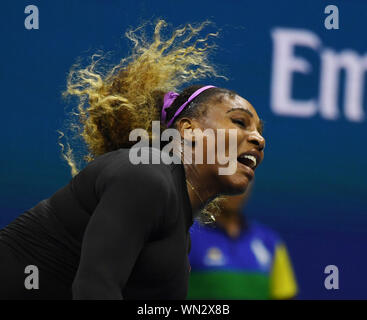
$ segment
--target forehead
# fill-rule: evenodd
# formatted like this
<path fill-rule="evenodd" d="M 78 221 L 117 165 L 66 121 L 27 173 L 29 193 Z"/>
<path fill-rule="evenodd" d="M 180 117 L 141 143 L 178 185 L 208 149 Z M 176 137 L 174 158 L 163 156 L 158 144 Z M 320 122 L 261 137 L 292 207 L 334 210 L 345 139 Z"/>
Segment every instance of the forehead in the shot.
<path fill-rule="evenodd" d="M 219 112 L 224 113 L 232 109 L 242 109 L 250 111 L 253 115 L 254 115 L 255 119 L 259 119 L 258 115 L 255 109 L 251 104 L 249 101 L 238 95 L 233 96 L 235 97 L 231 97 L 228 95 L 223 95 L 220 100 L 214 101 L 213 107 L 209 109 L 215 112 Z"/>

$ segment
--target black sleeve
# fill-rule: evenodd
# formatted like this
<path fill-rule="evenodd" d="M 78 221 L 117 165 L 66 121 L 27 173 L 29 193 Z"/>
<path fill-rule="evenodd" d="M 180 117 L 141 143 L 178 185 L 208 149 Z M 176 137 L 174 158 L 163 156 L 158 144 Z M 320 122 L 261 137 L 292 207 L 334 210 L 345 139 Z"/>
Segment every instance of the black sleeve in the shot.
<path fill-rule="evenodd" d="M 101 193 L 99 202 L 90 219 L 83 238 L 80 263 L 72 288 L 74 299 L 122 299 L 122 291 L 130 275 L 136 260 L 145 242 L 153 231 L 157 229 L 169 200 L 170 189 L 166 174 L 160 170 L 154 170 L 151 165 L 126 165 L 119 167 L 115 170 L 108 170 L 99 179 L 96 194 Z"/>

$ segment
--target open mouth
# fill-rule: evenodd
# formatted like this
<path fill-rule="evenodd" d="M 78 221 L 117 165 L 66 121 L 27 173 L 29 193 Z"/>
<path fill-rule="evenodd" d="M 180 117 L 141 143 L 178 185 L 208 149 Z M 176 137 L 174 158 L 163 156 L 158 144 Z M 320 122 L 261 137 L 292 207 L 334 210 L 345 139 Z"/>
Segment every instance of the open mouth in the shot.
<path fill-rule="evenodd" d="M 253 171 L 257 167 L 260 161 L 260 157 L 258 153 L 256 152 L 246 152 L 241 154 L 240 154 L 237 159 L 240 163 L 252 169 Z"/>
<path fill-rule="evenodd" d="M 251 155 L 242 155 L 238 157 L 238 161 L 243 164 L 251 168 L 252 169 L 256 167 L 257 162 L 255 157 Z"/>

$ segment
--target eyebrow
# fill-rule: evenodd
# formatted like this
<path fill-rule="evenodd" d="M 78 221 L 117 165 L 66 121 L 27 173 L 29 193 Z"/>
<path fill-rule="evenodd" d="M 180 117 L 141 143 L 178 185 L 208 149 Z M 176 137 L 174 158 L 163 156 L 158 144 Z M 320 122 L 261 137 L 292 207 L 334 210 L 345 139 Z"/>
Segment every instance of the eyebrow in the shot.
<path fill-rule="evenodd" d="M 232 108 L 225 113 L 229 113 L 235 111 L 242 111 L 248 114 L 252 117 L 254 116 L 252 112 L 250 110 L 242 108 Z M 260 119 L 259 125 L 258 128 L 258 132 L 259 130 L 260 134 L 262 134 L 264 129 L 264 121 Z"/>
<path fill-rule="evenodd" d="M 253 117 L 253 113 L 247 109 L 241 108 L 232 108 L 225 113 L 227 113 L 235 111 L 241 111 L 245 112 L 251 116 L 252 117 Z"/>

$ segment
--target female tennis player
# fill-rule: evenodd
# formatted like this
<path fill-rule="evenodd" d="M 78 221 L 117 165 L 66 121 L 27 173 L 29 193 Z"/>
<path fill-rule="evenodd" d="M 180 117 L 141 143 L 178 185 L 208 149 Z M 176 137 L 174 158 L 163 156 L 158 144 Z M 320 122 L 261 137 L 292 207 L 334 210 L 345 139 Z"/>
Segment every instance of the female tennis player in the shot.
<path fill-rule="evenodd" d="M 189 86 L 176 95 L 176 88 L 198 79 L 217 75 L 215 69 L 208 61 L 207 37 L 194 40 L 206 23 L 196 26 L 188 25 L 174 31 L 171 38 L 164 41 L 160 35 L 165 22 L 160 20 L 155 27 L 153 40 L 149 42 L 135 30 L 126 34 L 135 43 L 132 54 L 105 73 L 97 71 L 98 62 L 94 58 L 87 68 L 73 66 L 67 84 L 67 93 L 79 98 L 75 124 L 80 126 L 80 134 L 89 150 L 87 166 L 80 171 L 76 167 L 72 148 L 67 151 L 65 157 L 72 168 L 73 176 L 69 184 L 21 215 L 0 232 L 0 299 L 182 299 L 186 297 L 190 268 L 188 258 L 190 246 L 189 229 L 202 208 L 222 193 L 233 194 L 243 192 L 253 177 L 255 169 L 263 159 L 264 140 L 260 120 L 252 105 L 233 91 L 208 85 Z M 237 129 L 237 170 L 231 175 L 218 175 L 221 164 L 216 160 L 214 164 L 187 163 L 183 160 L 177 164 L 132 164 L 129 158 L 129 150 L 135 142 L 128 140 L 132 129 L 141 128 L 151 132 L 153 120 L 162 121 L 162 128 L 176 128 L 184 142 L 184 129 Z M 162 151 L 151 148 L 150 154 Z M 204 154 L 208 144 L 204 139 Z M 196 148 L 194 139 L 192 153 Z"/>

